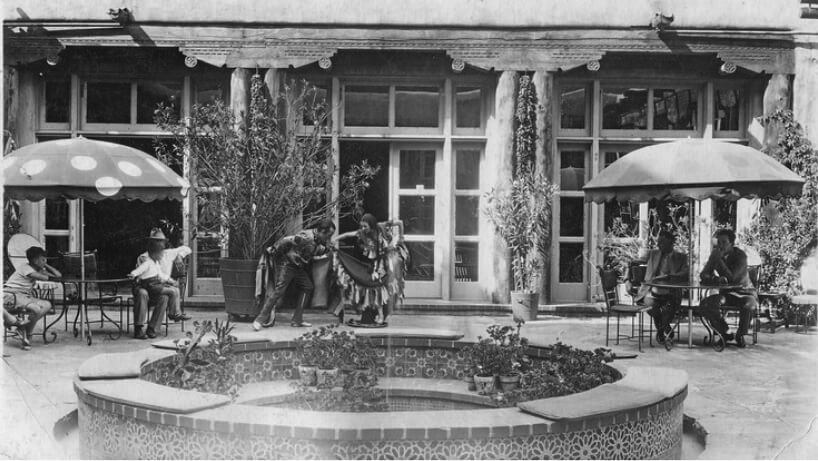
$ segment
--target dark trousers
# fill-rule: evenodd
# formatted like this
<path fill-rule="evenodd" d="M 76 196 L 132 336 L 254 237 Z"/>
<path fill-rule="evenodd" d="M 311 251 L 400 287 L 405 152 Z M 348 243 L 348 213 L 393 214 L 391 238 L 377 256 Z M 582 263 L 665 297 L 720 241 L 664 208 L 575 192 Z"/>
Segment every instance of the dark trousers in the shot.
<path fill-rule="evenodd" d="M 718 294 L 705 297 L 701 302 L 699 308 L 702 315 L 716 331 L 724 336 L 728 331 L 729 327 L 723 316 L 720 308 L 723 303 L 723 299 L 729 306 L 738 310 L 739 314 L 739 323 L 737 333 L 739 335 L 744 335 L 748 334 L 749 325 L 752 314 L 757 305 L 756 299 L 752 296 L 736 296 L 729 294 L 725 295 Z"/>
<path fill-rule="evenodd" d="M 648 295 L 645 299 L 646 305 L 652 306 L 648 312 L 651 316 L 658 331 L 663 331 L 671 325 L 675 314 L 681 303 L 681 295 L 677 293 L 675 294 L 666 294 L 661 295 L 653 294 Z"/>
<path fill-rule="evenodd" d="M 169 303 L 168 296 L 162 295 L 155 297 L 150 296 L 147 289 L 140 287 L 135 287 L 133 291 L 134 313 L 134 322 L 136 327 L 142 327 L 147 321 L 148 306 L 151 301 L 155 302 L 155 306 L 148 325 L 153 331 L 157 330 L 164 316 L 165 311 Z"/>
<path fill-rule="evenodd" d="M 284 296 L 290 284 L 295 284 L 299 291 L 297 305 L 294 313 L 291 322 L 296 323 L 301 323 L 303 319 L 303 311 L 304 307 L 309 300 L 314 287 L 310 277 L 303 267 L 297 266 L 288 262 L 279 266 L 276 271 L 276 279 L 273 292 L 271 296 L 266 296 L 265 302 L 261 311 L 255 320 L 261 323 L 267 323 L 274 314 L 282 305 L 284 301 Z"/>

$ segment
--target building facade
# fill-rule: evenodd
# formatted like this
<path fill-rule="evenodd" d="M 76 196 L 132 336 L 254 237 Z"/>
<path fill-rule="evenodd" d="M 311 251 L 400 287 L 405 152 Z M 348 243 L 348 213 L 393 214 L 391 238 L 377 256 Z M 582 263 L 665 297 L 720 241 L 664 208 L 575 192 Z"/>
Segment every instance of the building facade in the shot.
<path fill-rule="evenodd" d="M 412 259 L 407 278 L 407 297 L 472 302 L 505 302 L 509 296 L 508 255 L 481 210 L 485 192 L 511 179 L 516 91 L 520 75 L 531 75 L 539 96 L 537 164 L 562 188 L 555 202 L 549 263 L 542 281 L 542 303 L 574 303 L 594 299 L 595 274 L 585 260 L 600 261 L 599 241 L 616 221 L 640 232 L 656 204 L 586 204 L 580 187 L 616 159 L 639 147 L 680 138 L 716 138 L 760 148 L 773 139 L 758 120 L 778 108 L 791 108 L 814 141 L 818 130 L 818 38 L 808 3 L 785 0 L 749 4 L 741 0 L 676 2 L 649 0 L 618 2 L 469 1 L 368 2 L 359 0 L 287 2 L 276 0 L 251 4 L 242 1 L 120 2 L 110 8 L 80 0 L 57 3 L 18 0 L 4 3 L 4 122 L 6 147 L 80 135 L 122 143 L 152 152 L 153 141 L 164 137 L 151 120 L 157 102 L 173 103 L 183 117 L 193 104 L 224 98 L 238 111 L 247 107 L 250 74 L 261 73 L 271 91 L 293 78 L 308 80 L 331 107 L 329 144 L 340 169 L 364 159 L 382 167 L 365 198 L 365 208 L 380 218 L 401 218 Z M 183 203 L 100 203 L 86 206 L 86 248 L 94 248 L 112 273 L 128 268 L 139 250 L 139 238 L 161 218 L 187 229 L 208 224 L 198 213 L 197 201 L 212 199 L 213 190 Z M 23 203 L 22 229 L 43 241 L 50 253 L 77 250 L 78 206 L 72 202 Z M 214 234 L 202 233 L 190 244 L 194 249 L 190 295 L 220 295 L 217 258 L 223 253 Z M 705 223 L 726 222 L 739 229 L 750 220 L 756 204 L 743 200 L 734 205 L 705 201 L 695 211 Z"/>

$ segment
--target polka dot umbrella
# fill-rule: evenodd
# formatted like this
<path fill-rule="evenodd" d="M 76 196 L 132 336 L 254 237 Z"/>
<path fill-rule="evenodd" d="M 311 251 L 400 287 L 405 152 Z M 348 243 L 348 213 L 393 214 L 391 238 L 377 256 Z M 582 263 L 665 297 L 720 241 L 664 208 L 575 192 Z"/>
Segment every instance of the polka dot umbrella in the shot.
<path fill-rule="evenodd" d="M 186 195 L 190 184 L 161 162 L 140 150 L 113 143 L 77 137 L 77 138 L 49 141 L 25 146 L 6 155 L 0 163 L 5 196 L 12 199 L 34 201 L 45 199 L 80 199 L 80 218 L 83 223 L 84 200 L 95 202 L 107 199 L 139 200 L 149 202 L 160 199 L 180 200 Z M 80 232 L 80 254 L 84 254 L 84 232 Z M 82 262 L 81 275 L 85 275 L 84 258 L 79 258 Z"/>

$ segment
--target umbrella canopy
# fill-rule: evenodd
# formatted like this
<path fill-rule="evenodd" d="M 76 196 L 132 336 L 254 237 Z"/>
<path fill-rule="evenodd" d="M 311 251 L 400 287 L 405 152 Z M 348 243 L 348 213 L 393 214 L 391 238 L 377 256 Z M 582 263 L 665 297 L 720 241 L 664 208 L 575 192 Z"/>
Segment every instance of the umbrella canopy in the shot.
<path fill-rule="evenodd" d="M 140 150 L 117 144 L 78 137 L 70 139 L 50 141 L 25 146 L 5 156 L 1 161 L 5 195 L 13 199 L 35 201 L 60 198 L 83 199 L 94 202 L 106 199 L 136 199 L 148 202 L 159 199 L 170 199 L 181 200 L 187 193 L 190 184 L 161 162 Z"/>
<path fill-rule="evenodd" d="M 607 167 L 583 187 L 586 201 L 601 203 L 613 200 L 622 201 L 645 202 L 651 199 L 669 199 L 678 201 L 717 198 L 732 200 L 743 198 L 777 198 L 800 195 L 804 180 L 771 157 L 753 148 L 728 142 L 700 139 L 687 139 L 673 142 L 657 144 L 635 150 Z"/>

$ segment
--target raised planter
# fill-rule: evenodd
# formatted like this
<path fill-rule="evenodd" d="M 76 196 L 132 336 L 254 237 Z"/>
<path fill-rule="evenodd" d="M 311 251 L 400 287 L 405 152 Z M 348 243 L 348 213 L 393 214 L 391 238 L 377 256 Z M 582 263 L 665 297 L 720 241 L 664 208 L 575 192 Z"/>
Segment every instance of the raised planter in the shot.
<path fill-rule="evenodd" d="M 105 369 L 104 360 L 96 358 L 74 382 L 79 404 L 80 456 L 84 458 L 213 459 L 246 458 L 308 459 L 359 458 L 449 459 L 459 457 L 479 459 L 566 458 L 602 458 L 665 459 L 680 458 L 681 449 L 683 405 L 688 383 L 684 371 L 661 368 L 630 367 L 620 381 L 570 396 L 526 402 L 526 408 L 486 408 L 444 411 L 438 410 L 401 412 L 400 419 L 389 413 L 325 413 L 253 405 L 240 394 L 239 401 L 231 403 L 219 396 L 167 388 L 158 393 L 159 361 L 174 359 L 170 350 L 161 356 L 135 352 L 131 361 L 142 366 L 138 375 L 126 376 L 134 368 L 122 366 L 126 354 L 109 357 L 121 364 L 116 379 L 94 373 Z M 448 392 L 463 394 L 463 399 L 486 399 L 468 391 L 461 377 L 467 366 L 460 350 L 467 342 L 410 336 L 374 338 L 379 358 L 374 371 L 387 382 L 400 382 L 392 395 L 410 385 L 436 399 Z M 298 362 L 292 341 L 262 342 L 236 344 L 236 374 L 248 393 L 253 387 L 293 392 L 286 379 L 296 379 Z M 527 351 L 533 362 L 540 358 L 540 348 L 532 347 Z"/>
<path fill-rule="evenodd" d="M 255 294 L 255 280 L 258 261 L 240 259 L 222 258 L 220 262 L 220 269 L 225 305 L 225 311 L 232 316 L 256 316 L 260 308 L 257 304 Z"/>

